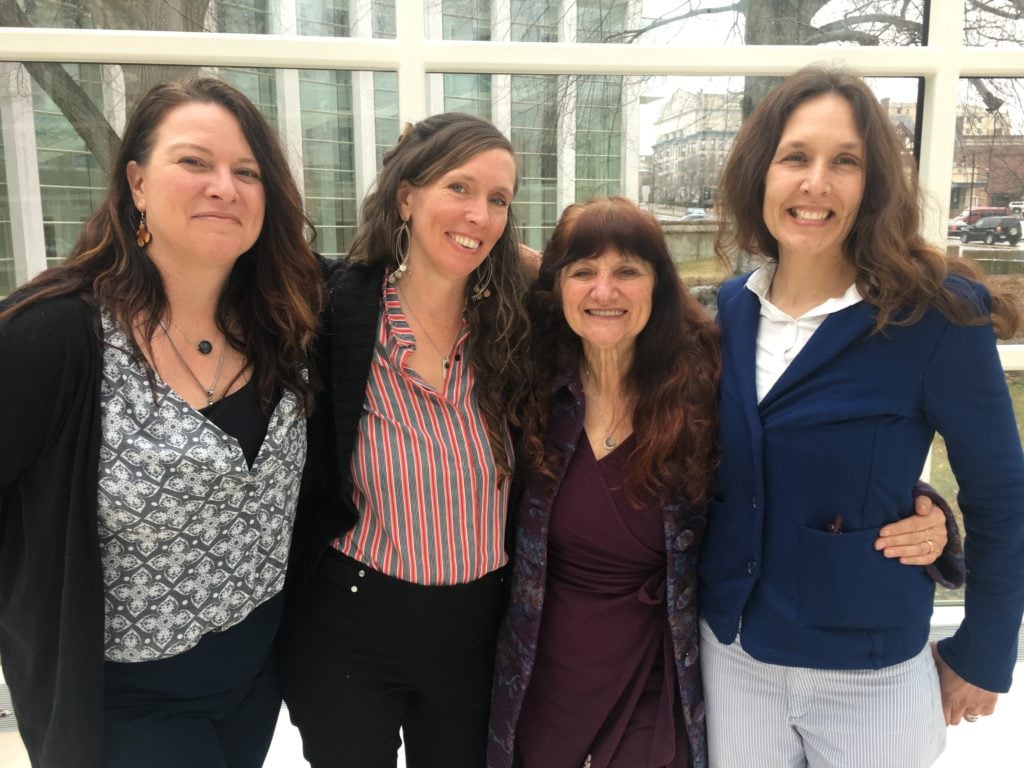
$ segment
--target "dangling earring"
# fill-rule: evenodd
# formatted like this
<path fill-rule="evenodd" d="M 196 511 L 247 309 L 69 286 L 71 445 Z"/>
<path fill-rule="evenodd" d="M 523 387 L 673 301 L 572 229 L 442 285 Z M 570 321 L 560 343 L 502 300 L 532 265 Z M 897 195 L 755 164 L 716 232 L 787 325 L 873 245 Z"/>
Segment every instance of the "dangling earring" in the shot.
<path fill-rule="evenodd" d="M 402 222 L 396 233 L 394 250 L 397 266 L 387 278 L 389 284 L 393 285 L 404 276 L 408 269 L 407 264 L 409 256 L 409 245 L 411 234 L 406 220 Z"/>
<path fill-rule="evenodd" d="M 140 220 L 136 232 L 136 240 L 138 247 L 143 248 L 151 242 L 152 236 L 147 227 L 145 211 L 140 211 Z"/>
<path fill-rule="evenodd" d="M 490 253 L 488 254 L 483 263 L 478 269 L 478 278 L 471 295 L 472 300 L 476 301 L 480 301 L 491 296 L 490 284 L 493 277 L 493 266 Z"/>

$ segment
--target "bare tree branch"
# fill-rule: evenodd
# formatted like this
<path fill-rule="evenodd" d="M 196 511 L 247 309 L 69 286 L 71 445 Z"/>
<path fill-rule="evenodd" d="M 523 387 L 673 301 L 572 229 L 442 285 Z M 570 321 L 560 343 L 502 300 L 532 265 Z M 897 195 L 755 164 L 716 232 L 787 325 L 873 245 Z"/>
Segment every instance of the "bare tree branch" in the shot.
<path fill-rule="evenodd" d="M 697 17 L 729 12 L 742 13 L 745 9 L 746 4 L 745 0 L 739 0 L 730 4 L 711 8 L 691 8 L 684 12 L 671 15 L 665 15 L 652 19 L 642 27 L 633 29 L 627 29 L 617 34 L 609 36 L 608 42 L 617 42 L 632 43 L 644 35 L 658 29 L 674 23 Z"/>
<path fill-rule="evenodd" d="M 997 6 L 993 3 L 980 0 L 969 0 L 970 5 L 973 9 L 999 17 L 1011 20 L 1019 20 L 1024 18 L 1024 0 L 1006 0 L 1010 7 L 1005 9 Z"/>
<path fill-rule="evenodd" d="M 34 62 L 23 64 L 32 77 L 46 92 L 65 116 L 82 139 L 102 170 L 107 174 L 112 165 L 119 139 L 101 111 L 60 64 L 43 62 Z M 3 0 L 0 4 L 0 26 L 29 27 L 33 25 L 15 0 Z"/>

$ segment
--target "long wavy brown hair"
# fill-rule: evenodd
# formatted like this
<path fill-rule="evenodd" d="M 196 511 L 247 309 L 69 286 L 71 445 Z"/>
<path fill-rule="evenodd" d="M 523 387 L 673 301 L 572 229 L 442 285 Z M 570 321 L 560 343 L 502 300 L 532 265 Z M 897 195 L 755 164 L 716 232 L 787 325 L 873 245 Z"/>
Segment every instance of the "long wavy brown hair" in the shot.
<path fill-rule="evenodd" d="M 633 426 L 636 444 L 626 466 L 625 490 L 633 501 L 650 496 L 664 500 L 681 495 L 689 504 L 703 504 L 711 494 L 716 464 L 717 394 L 721 370 L 718 328 L 679 279 L 659 223 L 626 198 L 608 197 L 570 205 L 563 213 L 544 252 L 539 279 L 531 299 L 534 325 L 533 346 L 539 373 L 523 443 L 532 467 L 551 478 L 543 444 L 550 408 L 550 379 L 562 371 L 579 371 L 583 356 L 582 340 L 570 329 L 562 311 L 559 281 L 562 270 L 577 260 L 595 257 L 609 250 L 631 255 L 650 263 L 655 273 L 650 319 L 637 337 L 631 364 L 624 383 L 634 405 Z"/>
<path fill-rule="evenodd" d="M 53 296 L 78 295 L 108 310 L 124 329 L 136 329 L 145 344 L 152 338 L 168 306 L 161 273 L 137 243 L 134 233 L 138 220 L 125 170 L 130 160 L 144 166 L 150 158 L 157 131 L 170 110 L 191 103 L 217 104 L 236 117 L 258 165 L 265 194 L 267 215 L 255 244 L 236 260 L 216 310 L 217 325 L 233 348 L 243 353 L 252 370 L 252 380 L 264 409 L 269 410 L 279 387 L 296 392 L 307 413 L 312 409 L 314 384 L 306 375 L 307 351 L 312 341 L 321 304 L 321 273 L 306 236 L 314 230 L 303 210 L 301 197 L 274 131 L 252 102 L 236 88 L 216 78 L 202 77 L 156 85 L 143 96 L 129 121 L 111 173 L 105 198 L 84 224 L 75 247 L 64 264 L 45 271 L 10 296 L 0 320 Z M 136 357 L 148 366 L 134 335 L 130 334 Z"/>
<path fill-rule="evenodd" d="M 843 249 L 856 271 L 856 286 L 866 301 L 877 307 L 876 332 L 891 324 L 902 325 L 915 323 L 932 306 L 960 325 L 992 322 L 999 337 L 1010 338 L 1020 328 L 1022 315 L 1019 303 L 1011 294 L 990 287 L 991 313 L 946 285 L 946 275 L 956 272 L 983 283 L 981 271 L 967 259 L 951 259 L 921 236 L 920 192 L 916 167 L 906 162 L 904 149 L 882 105 L 861 78 L 845 70 L 811 65 L 790 76 L 766 96 L 743 125 L 736 138 L 718 184 L 719 229 L 715 250 L 726 262 L 736 251 L 762 255 L 778 261 L 778 245 L 764 223 L 763 208 L 766 175 L 786 124 L 793 111 L 807 101 L 833 93 L 849 102 L 864 149 L 865 186 L 860 209 Z"/>
<path fill-rule="evenodd" d="M 529 322 L 524 303 L 528 282 L 522 266 L 514 216 L 510 204 L 506 226 L 485 261 L 466 281 L 466 317 L 470 328 L 469 358 L 477 379 L 476 396 L 488 431 L 489 441 L 496 464 L 505 475 L 511 474 L 512 462 L 505 440 L 507 423 L 518 424 L 518 415 L 530 386 L 532 367 L 528 358 Z M 482 118 L 460 113 L 443 113 L 406 126 L 396 146 L 387 152 L 374 188 L 362 204 L 361 221 L 348 254 L 348 262 L 382 266 L 389 271 L 397 265 L 394 244 L 401 221 L 398 206 L 398 192 L 403 181 L 417 187 L 429 184 L 484 151 L 502 148 L 515 157 L 510 141 L 495 127 Z M 470 297 L 484 269 L 491 269 L 491 296 L 476 302 Z"/>

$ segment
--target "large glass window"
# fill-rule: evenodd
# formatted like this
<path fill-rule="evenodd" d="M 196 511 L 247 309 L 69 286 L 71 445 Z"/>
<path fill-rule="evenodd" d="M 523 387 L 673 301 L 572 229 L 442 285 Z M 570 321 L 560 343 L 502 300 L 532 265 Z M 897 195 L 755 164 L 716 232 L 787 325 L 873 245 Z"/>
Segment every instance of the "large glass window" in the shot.
<path fill-rule="evenodd" d="M 304 192 L 306 209 L 318 230 L 316 249 L 332 258 L 344 254 L 357 226 L 358 191 L 369 186 L 379 166 L 382 152 L 394 144 L 398 134 L 396 74 L 317 70 L 279 70 L 251 67 L 209 68 L 91 64 L 33 64 L 19 70 L 23 76 L 5 81 L 3 119 L 17 114 L 21 123 L 4 132 L 0 186 L 0 297 L 15 288 L 15 263 L 22 263 L 29 274 L 64 260 L 76 242 L 83 222 L 104 197 L 114 149 L 126 118 L 145 90 L 160 80 L 177 79 L 202 72 L 225 78 L 247 94 L 277 129 Z M 353 108 L 353 83 L 358 77 L 366 83 L 367 94 L 356 113 Z M 354 138 L 356 117 L 366 116 L 365 141 L 357 146 Z M 19 238 L 16 253 L 12 235 L 12 216 L 16 216 L 24 237 Z M 284 120 L 285 114 L 299 119 Z"/>

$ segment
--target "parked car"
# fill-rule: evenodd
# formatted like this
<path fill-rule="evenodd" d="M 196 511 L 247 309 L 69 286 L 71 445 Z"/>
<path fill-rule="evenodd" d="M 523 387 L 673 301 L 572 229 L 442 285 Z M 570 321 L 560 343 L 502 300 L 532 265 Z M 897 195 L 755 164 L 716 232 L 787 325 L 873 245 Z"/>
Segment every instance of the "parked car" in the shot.
<path fill-rule="evenodd" d="M 962 217 L 958 216 L 949 220 L 948 225 L 947 236 L 950 238 L 959 238 L 963 227 L 966 225 L 966 221 Z"/>
<path fill-rule="evenodd" d="M 961 230 L 960 238 L 963 243 L 982 240 L 987 244 L 993 244 L 999 242 L 1005 242 L 1014 247 L 1021 238 L 1021 218 L 1006 216 L 992 216 L 980 219 L 973 225 L 965 225 Z"/>
<path fill-rule="evenodd" d="M 696 222 L 709 221 L 710 217 L 706 213 L 702 212 L 703 213 L 689 213 L 683 216 L 679 221 L 686 222 Z"/>
<path fill-rule="evenodd" d="M 981 219 L 986 217 L 1012 215 L 1012 211 L 1005 207 L 994 207 L 976 206 L 963 210 L 958 216 L 968 224 L 973 225 Z"/>
<path fill-rule="evenodd" d="M 1011 214 L 1020 216 L 1024 214 L 1024 201 L 1012 201 L 1008 204 Z"/>

